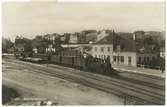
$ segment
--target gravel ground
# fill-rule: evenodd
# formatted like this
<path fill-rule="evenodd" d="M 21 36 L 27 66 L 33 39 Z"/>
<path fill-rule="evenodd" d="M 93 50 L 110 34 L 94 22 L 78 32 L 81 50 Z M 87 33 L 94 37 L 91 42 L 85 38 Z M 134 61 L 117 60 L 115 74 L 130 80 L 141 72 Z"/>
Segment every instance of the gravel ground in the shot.
<path fill-rule="evenodd" d="M 2 81 L 5 86 L 9 86 L 15 89 L 21 94 L 22 98 L 29 99 L 33 98 L 50 100 L 56 104 L 61 105 L 123 105 L 123 99 L 120 98 L 112 94 L 101 91 L 88 87 L 75 83 L 67 81 L 62 79 L 41 74 L 23 68 L 19 68 L 10 64 L 7 64 L 3 59 L 3 64 L 2 71 L 3 69 L 2 77 L 3 81 Z M 11 105 L 16 105 L 13 101 Z M 23 103 L 25 102 L 20 102 Z"/>

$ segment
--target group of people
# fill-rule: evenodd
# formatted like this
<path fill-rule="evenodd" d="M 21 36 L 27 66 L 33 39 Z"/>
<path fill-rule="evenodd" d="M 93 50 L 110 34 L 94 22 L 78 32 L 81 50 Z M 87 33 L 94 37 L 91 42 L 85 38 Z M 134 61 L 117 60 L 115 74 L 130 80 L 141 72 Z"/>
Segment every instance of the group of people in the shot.
<path fill-rule="evenodd" d="M 94 58 L 93 56 L 89 55 L 85 57 L 81 57 L 79 62 L 81 62 L 80 66 L 80 70 L 81 69 L 85 71 L 97 73 L 104 74 L 111 74 L 115 73 L 113 68 L 112 67 L 110 60 L 110 57 L 104 58 L 106 59 Z M 70 61 L 73 61 L 68 63 L 73 67 L 74 67 L 74 61 L 75 57 L 70 57 L 73 59 Z M 48 54 L 48 63 L 51 59 L 51 54 Z M 62 63 L 61 59 L 62 59 L 61 57 L 63 56 L 60 56 L 60 62 L 62 65 L 61 61 Z"/>
<path fill-rule="evenodd" d="M 95 58 L 91 56 L 87 56 L 84 60 L 85 62 L 84 69 L 87 71 L 99 73 L 104 74 L 110 74 L 114 72 L 114 71 L 110 62 L 110 58 L 108 57 L 105 59 Z"/>

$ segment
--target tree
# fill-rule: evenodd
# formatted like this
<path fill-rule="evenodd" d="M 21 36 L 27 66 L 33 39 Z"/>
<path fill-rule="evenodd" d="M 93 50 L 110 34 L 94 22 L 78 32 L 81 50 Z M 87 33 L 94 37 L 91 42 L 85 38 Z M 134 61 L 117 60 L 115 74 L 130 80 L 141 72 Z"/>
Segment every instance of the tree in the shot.
<path fill-rule="evenodd" d="M 3 37 L 2 38 L 2 53 L 7 53 L 9 49 L 13 48 L 14 43 L 9 39 L 7 39 Z"/>
<path fill-rule="evenodd" d="M 32 41 L 32 46 L 37 48 L 39 53 L 45 53 L 45 50 L 48 46 L 49 40 L 45 37 L 44 37 L 37 35 Z"/>
<path fill-rule="evenodd" d="M 14 42 L 15 46 L 15 51 L 18 51 L 19 48 L 23 48 L 23 50 L 21 51 L 26 52 L 32 52 L 32 43 L 31 45 L 32 41 L 31 40 L 26 38 L 17 36 L 15 39 L 15 44 Z"/>
<path fill-rule="evenodd" d="M 160 46 L 157 41 L 154 40 L 153 37 L 150 36 L 150 37 L 144 39 L 144 46 L 148 51 L 149 49 L 152 53 L 156 52 L 159 52 L 160 50 Z"/>

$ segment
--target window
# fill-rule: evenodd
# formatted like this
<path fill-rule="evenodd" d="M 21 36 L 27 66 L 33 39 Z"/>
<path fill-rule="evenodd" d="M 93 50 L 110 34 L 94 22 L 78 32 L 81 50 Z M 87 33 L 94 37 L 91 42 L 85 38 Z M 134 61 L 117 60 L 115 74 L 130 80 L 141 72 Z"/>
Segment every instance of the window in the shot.
<path fill-rule="evenodd" d="M 108 52 L 110 52 L 110 47 L 107 47 Z"/>
<path fill-rule="evenodd" d="M 104 59 L 106 59 L 106 56 L 104 54 Z"/>
<path fill-rule="evenodd" d="M 116 56 L 113 56 L 114 62 L 116 62 Z"/>
<path fill-rule="evenodd" d="M 137 63 L 141 64 L 141 57 L 139 57 L 139 62 Z"/>
<path fill-rule="evenodd" d="M 147 55 L 147 62 L 149 62 L 149 57 Z"/>
<path fill-rule="evenodd" d="M 156 57 L 152 56 L 152 60 L 155 60 L 155 58 Z"/>
<path fill-rule="evenodd" d="M 93 48 L 95 49 L 95 52 L 97 52 L 97 47 Z"/>
<path fill-rule="evenodd" d="M 101 52 L 105 51 L 104 50 L 104 47 L 101 47 Z"/>
<path fill-rule="evenodd" d="M 132 61 L 131 57 L 128 57 L 128 64 L 131 65 L 131 59 Z"/>
<path fill-rule="evenodd" d="M 118 52 L 122 51 L 121 50 L 121 46 L 120 45 L 116 45 L 118 46 L 116 47 Z"/>
<path fill-rule="evenodd" d="M 124 56 L 121 56 L 121 61 L 123 64 L 124 60 Z"/>
<path fill-rule="evenodd" d="M 118 55 L 117 58 L 118 64 L 120 60 L 120 59 Z"/>
<path fill-rule="evenodd" d="M 144 63 L 146 63 L 146 57 L 144 57 Z"/>

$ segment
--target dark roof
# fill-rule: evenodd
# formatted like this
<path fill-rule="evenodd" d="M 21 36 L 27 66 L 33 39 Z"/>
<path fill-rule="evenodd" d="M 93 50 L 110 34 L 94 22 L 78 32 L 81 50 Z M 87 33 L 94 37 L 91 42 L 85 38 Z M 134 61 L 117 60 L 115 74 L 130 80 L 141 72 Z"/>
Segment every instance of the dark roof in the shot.
<path fill-rule="evenodd" d="M 136 52 L 136 45 L 135 41 L 131 40 L 133 39 L 126 38 L 122 38 L 122 36 L 118 44 L 119 46 L 120 44 L 121 50 L 121 51 L 126 52 Z"/>
<path fill-rule="evenodd" d="M 154 44 L 148 45 L 150 44 L 144 44 L 143 42 L 137 41 L 136 42 L 136 46 L 137 52 L 142 54 L 145 53 L 157 53 L 158 52 L 156 48 L 156 45 Z"/>
<path fill-rule="evenodd" d="M 121 37 L 131 39 L 133 39 L 133 33 L 123 32 L 118 32 L 117 34 Z"/>
<path fill-rule="evenodd" d="M 98 41 L 93 44 L 112 44 L 113 43 L 113 39 L 115 34 L 111 33 L 110 34 L 102 39 L 101 39 Z"/>
<path fill-rule="evenodd" d="M 129 52 L 136 52 L 136 45 L 134 40 L 133 42 L 133 40 L 128 38 L 122 37 L 115 33 L 112 33 L 110 34 L 99 41 L 93 44 L 113 44 L 114 46 L 114 51 L 118 50 L 117 49 L 117 46 L 120 46 L 121 50 L 121 51 L 126 52 L 126 51 Z"/>
<path fill-rule="evenodd" d="M 97 33 L 96 32 L 94 33 L 88 33 L 86 36 L 86 42 L 93 41 L 91 42 L 95 42 L 97 39 Z"/>
<path fill-rule="evenodd" d="M 118 50 L 118 47 L 120 47 L 120 52 L 130 52 L 145 53 L 155 53 L 154 49 L 152 49 L 156 46 L 152 45 L 147 45 L 145 44 L 141 41 L 134 41 L 133 39 L 123 36 L 119 36 L 121 35 L 114 33 L 112 33 L 110 34 L 99 41 L 95 43 L 92 44 L 113 44 L 113 48 L 115 52 L 116 51 Z"/>

